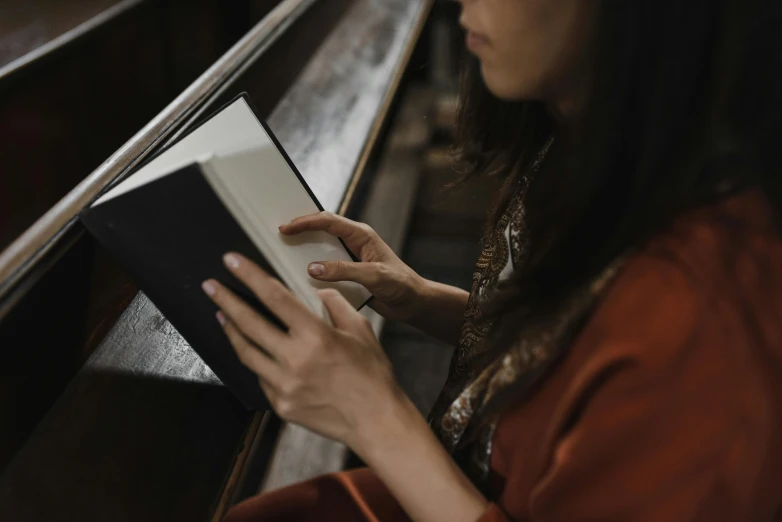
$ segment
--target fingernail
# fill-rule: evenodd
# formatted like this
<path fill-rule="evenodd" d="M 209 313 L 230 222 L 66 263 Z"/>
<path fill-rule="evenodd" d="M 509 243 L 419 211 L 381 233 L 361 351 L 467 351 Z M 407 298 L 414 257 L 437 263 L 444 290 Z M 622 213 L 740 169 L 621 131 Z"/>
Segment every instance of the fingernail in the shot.
<path fill-rule="evenodd" d="M 317 263 L 313 263 L 308 266 L 308 272 L 313 276 L 321 276 L 323 275 L 325 271 L 325 267 L 323 264 Z"/>
<path fill-rule="evenodd" d="M 205 293 L 210 296 L 213 296 L 216 292 L 217 289 L 215 285 L 210 281 L 206 281 L 202 283 L 202 288 Z"/>
<path fill-rule="evenodd" d="M 217 311 L 216 314 L 217 321 L 218 321 L 220 325 L 224 325 L 226 321 L 226 319 L 222 311 Z"/>
<path fill-rule="evenodd" d="M 231 269 L 235 269 L 239 268 L 240 262 L 239 257 L 231 253 L 224 255 L 224 264 Z"/>

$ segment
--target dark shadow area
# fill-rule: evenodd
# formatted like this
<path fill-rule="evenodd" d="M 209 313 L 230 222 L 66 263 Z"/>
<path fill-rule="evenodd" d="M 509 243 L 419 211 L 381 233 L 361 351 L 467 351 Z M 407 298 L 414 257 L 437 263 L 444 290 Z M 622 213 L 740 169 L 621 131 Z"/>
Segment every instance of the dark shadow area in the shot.
<path fill-rule="evenodd" d="M 69 381 L 82 365 L 84 357 L 81 351 L 86 336 L 84 314 L 89 297 L 90 287 L 84 282 L 89 280 L 93 250 L 92 242 L 80 241 L 66 252 L 57 263 L 0 323 L 0 437 L 0 471 L 4 468 Z"/>
<path fill-rule="evenodd" d="M 18 522 L 48 520 L 90 522 L 208 520 L 239 447 L 251 415 L 221 386 L 104 372 L 83 372 L 75 379 L 7 469 L 0 482 L 0 519 Z"/>

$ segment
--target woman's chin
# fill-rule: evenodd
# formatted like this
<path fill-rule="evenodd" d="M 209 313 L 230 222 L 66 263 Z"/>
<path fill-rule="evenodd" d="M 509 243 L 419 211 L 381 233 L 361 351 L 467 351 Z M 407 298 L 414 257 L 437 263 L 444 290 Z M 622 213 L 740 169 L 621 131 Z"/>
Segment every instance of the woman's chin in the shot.
<path fill-rule="evenodd" d="M 491 94 L 504 101 L 521 101 L 534 98 L 533 93 L 522 84 L 525 82 L 520 82 L 518 78 L 511 78 L 507 75 L 488 66 L 481 62 L 481 72 L 484 83 Z"/>

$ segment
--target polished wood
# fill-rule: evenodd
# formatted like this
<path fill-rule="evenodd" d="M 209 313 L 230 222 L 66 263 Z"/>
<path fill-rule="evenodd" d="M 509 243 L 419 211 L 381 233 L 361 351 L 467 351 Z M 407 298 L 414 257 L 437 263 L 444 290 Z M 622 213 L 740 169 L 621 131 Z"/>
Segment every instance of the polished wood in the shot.
<path fill-rule="evenodd" d="M 435 105 L 435 94 L 427 87 L 416 87 L 407 94 L 392 125 L 392 130 L 377 167 L 377 173 L 372 176 L 372 183 L 367 196 L 367 204 L 360 216 L 360 220 L 371 225 L 378 234 L 391 248 L 397 255 L 401 256 L 414 208 L 423 166 L 425 149 L 431 138 L 435 123 L 433 117 Z"/>
<path fill-rule="evenodd" d="M 225 485 L 212 515 L 212 522 L 220 522 L 224 517 L 234 500 L 240 487 L 242 482 L 246 477 L 248 462 L 253 452 L 257 450 L 254 443 L 263 439 L 262 434 L 266 429 L 273 414 L 272 412 L 266 412 L 262 414 L 254 414 L 245 436 L 240 450 L 235 459 L 235 462 L 226 481 Z"/>
<path fill-rule="evenodd" d="M 61 0 L 29 0 L 22 2 L 15 0 L 1 0 L 0 5 L 0 81 L 48 55 L 70 44 L 81 37 L 145 0 L 73 0 L 65 2 Z"/>
<path fill-rule="evenodd" d="M 375 142 L 378 140 L 383 128 L 382 124 L 378 124 L 379 119 L 375 119 L 375 124 L 371 127 L 366 141 L 353 176 L 351 178 L 340 208 L 340 213 L 348 213 L 350 206 L 352 197 L 360 183 L 362 174 L 367 163 L 370 159 Z M 406 71 L 397 69 L 392 77 L 381 111 L 386 115 L 391 109 L 394 90 L 398 88 L 402 80 L 402 76 Z M 425 2 L 415 22 L 414 28 L 416 40 L 423 30 L 434 0 L 430 0 L 429 2 Z M 415 48 L 414 46 L 409 46 L 405 48 L 404 60 L 409 60 L 413 55 Z"/>
<path fill-rule="evenodd" d="M 157 6 L 146 2 L 137 2 L 110 17 L 100 14 L 83 25 L 90 28 L 55 56 L 51 53 L 29 62 L 38 52 L 29 53 L 15 62 L 24 61 L 29 64 L 0 79 L 0 139 L 6 145 L 0 148 L 0 167 L 4 171 L 0 183 L 0 251 L 7 246 L 100 162 L 165 105 L 166 83 L 163 33 L 160 28 Z M 120 53 L 131 67 L 116 60 Z"/>
<path fill-rule="evenodd" d="M 307 70 L 282 102 L 306 113 L 314 109 L 327 115 L 303 128 L 287 118 L 301 117 L 294 113 L 276 123 L 275 131 L 292 132 L 290 155 L 325 208 L 344 213 L 348 210 L 354 190 L 380 134 L 405 69 L 398 66 L 409 61 L 432 4 L 432 0 L 356 0 L 331 39 L 313 57 L 313 67 Z M 332 71 L 337 72 L 342 81 L 331 83 L 326 89 L 315 87 L 319 77 Z M 300 153 L 312 149 L 323 150 L 319 155 L 305 155 Z"/>
<path fill-rule="evenodd" d="M 0 171 L 0 248 L 71 188 L 160 108 L 164 106 L 165 81 L 161 51 L 162 35 L 150 21 L 156 19 L 157 12 L 153 3 L 143 2 L 106 22 L 81 38 L 68 52 L 48 56 L 45 64 L 20 71 L 13 78 L 0 81 Z M 29 283 L 17 289 L 28 296 L 25 300 L 0 299 L 0 401 L 0 472 L 84 361 L 81 351 L 87 331 L 85 312 L 89 306 L 90 294 L 100 288 L 90 285 L 94 246 L 63 237 L 58 242 L 63 248 L 54 271 L 42 272 L 38 284 Z M 126 67 L 118 69 L 116 55 L 121 52 L 127 61 L 146 71 L 143 77 Z M 148 29 L 139 40 L 139 27 Z M 107 73 L 98 78 L 95 73 L 101 69 Z M 128 42 L 138 42 L 128 49 Z"/>
<path fill-rule="evenodd" d="M 261 55 L 258 51 L 266 48 L 312 4 L 315 0 L 284 0 L 221 58 L 152 120 L 54 206 L 20 237 L 0 254 L 0 299 L 9 292 L 13 287 L 48 251 L 56 246 L 56 238 L 75 224 L 75 219 L 79 212 L 107 186 L 129 172 L 145 158 L 159 142 L 169 136 L 200 107 L 205 100 L 224 85 L 225 81 L 237 70 Z"/>
<path fill-rule="evenodd" d="M 146 520 L 209 520 L 232 493 L 224 488 L 251 452 L 242 452 L 261 413 L 253 414 L 242 410 L 173 328 L 143 294 L 138 294 L 0 478 L 0 520 L 30 521 L 47 520 Z M 409 13 L 424 17 L 424 0 L 384 2 L 388 9 L 368 0 L 354 0 L 346 12 L 345 20 L 359 12 L 384 29 L 384 33 L 365 33 L 365 41 L 348 37 L 356 29 L 343 21 L 333 29 L 322 46 L 334 60 L 342 53 L 355 57 L 367 53 L 373 58 L 362 62 L 371 72 L 332 67 L 332 62 L 311 61 L 269 119 L 270 125 L 298 165 L 334 165 L 334 157 L 348 169 L 307 169 L 304 174 L 313 183 L 317 196 L 324 198 L 323 187 L 331 188 L 330 176 L 346 190 L 367 139 L 351 130 L 355 120 L 367 132 L 389 115 L 383 108 L 388 92 L 371 86 L 386 84 L 406 66 L 405 51 L 417 38 Z M 131 150 L 142 156 L 148 150 L 131 141 L 97 173 L 124 172 L 117 164 L 135 165 Z M 158 144 L 169 131 L 169 126 L 152 126 L 139 136 Z M 379 35 L 407 34 L 404 46 L 388 47 Z M 200 97 L 196 96 L 191 106 L 181 108 L 183 118 L 198 111 Z M 332 139 L 305 139 L 314 133 L 330 129 Z M 71 209 L 95 185 L 75 194 Z M 332 191 L 332 211 L 342 199 Z M 106 180 L 94 173 L 90 182 L 99 184 Z M 307 97 L 301 83 L 305 82 L 311 95 Z M 353 23 L 362 24 L 367 21 L 353 18 Z M 355 74 L 364 80 L 353 83 Z M 335 107 L 347 108 L 335 114 Z"/>
<path fill-rule="evenodd" d="M 0 302 L 0 425 L 8 427 L 0 431 L 0 473 L 63 389 L 96 348 L 138 292 L 136 286 L 120 265 L 95 243 L 80 225 L 76 224 L 57 237 L 56 243 Z M 315 3 L 245 70 L 242 76 L 225 80 L 233 87 L 223 95 L 233 95 L 242 89 L 250 92 L 263 117 L 268 116 L 350 5 L 350 0 L 332 0 Z M 235 32 L 250 21 L 241 6 L 251 6 L 251 17 L 270 10 L 277 0 L 237 0 L 228 4 L 213 0 L 203 0 L 194 5 L 178 2 L 144 3 L 132 17 L 113 27 L 112 37 L 118 27 L 143 23 L 151 7 L 158 5 L 171 9 L 167 42 L 182 37 L 190 38 L 195 30 L 204 41 L 192 49 L 187 68 L 171 71 L 171 83 L 179 83 L 193 72 L 189 70 L 199 59 L 205 70 L 219 55 L 206 64 L 202 61 L 222 45 L 226 49 L 243 35 Z M 218 92 L 204 103 L 211 111 L 224 102 Z M 139 111 L 139 107 L 129 103 L 117 104 L 113 99 L 111 105 L 127 112 Z M 177 16 L 179 6 L 187 10 L 187 17 Z M 115 126 L 100 126 L 102 136 Z M 1 149 L 0 159 L 6 157 L 7 149 Z M 121 97 L 128 102 L 133 92 Z M 265 71 L 276 71 L 271 79 Z M 127 87 L 132 90 L 135 84 L 129 81 Z M 134 130 L 124 127 L 128 136 Z M 29 183 L 29 170 L 23 181 Z M 0 188 L 0 201 L 5 193 Z M 80 136 L 80 131 L 68 136 Z M 43 322 L 49 327 L 37 327 Z M 80 122 L 86 125 L 89 117 Z M 235 22 L 225 23 L 233 17 Z M 111 53 L 110 48 L 101 52 Z"/>
<path fill-rule="evenodd" d="M 301 75 L 306 73 L 305 67 L 325 42 L 347 11 L 354 6 L 355 0 L 329 0 L 315 3 L 290 27 L 279 35 L 273 46 L 257 50 L 263 55 L 257 61 L 251 60 L 235 71 L 226 81 L 222 87 L 214 92 L 177 132 L 168 137 L 166 144 L 173 142 L 191 125 L 212 111 L 230 101 L 235 93 L 244 91 L 248 93 L 260 115 L 267 118 L 288 95 L 290 90 L 300 83 Z"/>
<path fill-rule="evenodd" d="M 268 11 L 279 0 L 202 0 L 194 2 L 148 0 L 144 2 L 117 2 L 59 38 L 37 48 L 10 64 L 14 74 L 0 75 L 0 140 L 7 145 L 0 149 L 0 165 L 5 173 L 0 179 L 0 252 L 4 249 L 81 181 L 87 175 L 190 84 L 259 20 L 264 8 Z M 11 15 L 11 20 L 0 19 L 0 24 L 38 27 L 53 31 L 85 17 L 107 3 L 96 0 L 53 1 L 31 0 L 5 9 Z M 13 33 L 9 36 L 0 34 L 1 45 L 20 43 Z"/>
<path fill-rule="evenodd" d="M 173 1 L 146 1 L 100 25 L 45 60 L 0 81 L 0 141 L 8 145 L 0 149 L 0 246 L 10 233 L 21 231 L 66 193 L 164 107 L 256 24 L 253 18 L 271 10 L 278 0 L 201 0 L 196 3 Z M 88 236 L 77 222 L 57 234 L 50 247 L 0 301 L 0 427 L 0 473 L 137 293 L 137 288 L 125 271 Z M 300 50 L 286 61 L 285 74 L 291 75 L 302 68 L 318 43 Z M 263 54 L 254 63 L 276 68 Z M 178 42 L 191 40 L 195 32 L 199 41 L 188 48 Z M 304 26 L 292 28 L 309 34 Z M 270 105 L 281 98 L 268 97 Z"/>

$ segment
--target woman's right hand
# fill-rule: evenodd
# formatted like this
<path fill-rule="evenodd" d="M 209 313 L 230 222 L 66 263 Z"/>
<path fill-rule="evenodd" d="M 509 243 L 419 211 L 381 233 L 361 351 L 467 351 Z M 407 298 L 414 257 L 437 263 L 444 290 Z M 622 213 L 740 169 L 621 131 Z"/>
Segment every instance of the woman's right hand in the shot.
<path fill-rule="evenodd" d="M 319 280 L 332 282 L 341 281 L 352 281 L 363 285 L 375 298 L 369 303 L 373 309 L 388 319 L 411 321 L 416 314 L 427 282 L 401 260 L 370 226 L 347 219 L 329 212 L 322 212 L 296 218 L 290 223 L 279 227 L 280 232 L 285 235 L 294 235 L 309 231 L 322 231 L 342 239 L 351 252 L 359 258 L 361 262 L 327 261 L 315 261 L 309 265 L 309 276 Z"/>

